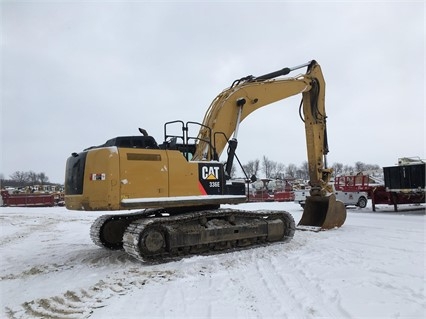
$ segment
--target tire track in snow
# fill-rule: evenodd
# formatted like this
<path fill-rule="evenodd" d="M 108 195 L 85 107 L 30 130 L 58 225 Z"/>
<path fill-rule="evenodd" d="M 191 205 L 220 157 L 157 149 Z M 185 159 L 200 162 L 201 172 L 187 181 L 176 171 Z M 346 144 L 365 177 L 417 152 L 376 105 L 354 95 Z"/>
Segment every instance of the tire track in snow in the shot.
<path fill-rule="evenodd" d="M 92 268 L 98 267 L 104 265 L 109 265 L 124 264 L 128 263 L 131 259 L 125 252 L 119 251 L 109 251 L 105 249 L 98 249 L 94 250 L 82 251 L 81 253 L 77 252 L 76 255 L 71 256 L 61 264 L 56 263 L 35 265 L 30 268 L 19 271 L 15 273 L 9 273 L 4 275 L 0 275 L 0 280 L 12 280 L 28 278 L 36 276 L 43 275 L 71 270 L 82 265 L 86 265 Z"/>
<path fill-rule="evenodd" d="M 271 258 L 271 272 L 277 275 L 275 279 L 280 281 L 281 285 L 294 300 L 298 306 L 296 309 L 303 309 L 303 311 L 300 315 L 304 317 L 308 316 L 314 318 L 318 317 L 333 318 L 350 318 L 349 313 L 345 311 L 341 305 L 338 291 L 334 289 L 330 295 L 330 289 L 323 289 L 320 282 L 314 278 L 309 278 L 307 272 L 303 271 L 304 267 L 299 265 L 303 264 L 301 258 L 297 258 L 289 264 L 277 264 L 276 258 Z M 295 262 L 298 266 L 296 267 L 292 266 Z"/>
<path fill-rule="evenodd" d="M 255 276 L 250 276 L 250 278 L 244 277 L 244 282 L 251 282 L 251 287 L 248 289 L 256 289 L 256 293 L 253 292 L 253 295 L 259 294 L 268 297 L 268 304 L 259 304 L 255 305 L 260 315 L 270 317 L 288 318 L 286 314 L 291 313 L 295 317 L 303 317 L 304 313 L 299 310 L 304 308 L 304 304 L 294 297 L 293 291 L 286 286 L 288 282 L 284 282 L 277 271 L 273 266 L 271 262 L 272 257 L 271 256 L 259 259 L 257 257 L 253 256 L 255 260 L 253 261 L 255 270 L 254 269 Z M 253 275 L 253 271 L 249 273 Z M 256 280 L 252 279 L 255 277 Z"/>
<path fill-rule="evenodd" d="M 35 217 L 32 223 L 26 220 L 20 221 L 16 221 L 16 217 L 25 218 L 20 216 L 15 216 L 14 215 L 15 219 L 9 218 L 1 218 L 1 224 L 8 224 L 12 225 L 17 229 L 10 235 L 2 236 L 0 243 L 0 247 L 6 246 L 9 244 L 14 244 L 15 242 L 19 242 L 31 236 L 36 232 L 44 231 L 49 233 L 60 221 L 52 219 L 47 219 L 43 218 Z"/>
<path fill-rule="evenodd" d="M 261 295 L 266 296 L 271 300 L 267 305 L 261 304 L 255 299 L 247 301 L 254 302 L 253 306 L 257 307 L 256 311 L 260 316 L 286 318 L 289 313 L 292 317 L 309 318 L 323 317 L 332 318 L 350 318 L 349 314 L 341 305 L 339 292 L 331 287 L 324 287 L 320 277 L 315 272 L 315 265 L 308 264 L 302 265 L 307 262 L 302 248 L 309 242 L 309 237 L 313 234 L 306 234 L 298 238 L 294 238 L 292 242 L 295 247 L 291 247 L 291 243 L 284 246 L 272 245 L 263 250 L 254 250 L 247 264 L 254 270 L 246 269 L 250 276 L 243 275 L 238 281 L 245 290 L 257 289 L 251 292 L 253 296 Z M 288 251 L 291 251 L 285 263 L 280 262 L 283 254 L 287 255 Z M 293 248 L 302 249 L 301 253 L 293 254 Z M 312 269 L 311 274 L 304 269 Z M 339 262 L 339 253 L 335 256 Z"/>
<path fill-rule="evenodd" d="M 222 274 L 220 278 L 227 277 L 226 285 L 221 288 L 230 291 L 236 291 L 235 295 L 238 300 L 239 309 L 233 309 L 242 316 L 257 318 L 266 318 L 277 317 L 278 313 L 280 319 L 287 318 L 285 310 L 284 312 L 285 303 L 283 299 L 285 296 L 277 285 L 270 268 L 268 261 L 274 255 L 282 253 L 282 247 L 286 247 L 279 244 L 266 247 L 258 248 L 250 250 L 250 254 L 246 252 L 235 255 L 233 259 L 225 262 L 221 261 L 220 264 L 222 271 L 227 271 L 228 276 Z M 257 296 L 267 296 L 268 302 L 266 303 Z"/>
<path fill-rule="evenodd" d="M 41 298 L 24 302 L 20 307 L 14 308 L 6 308 L 5 311 L 9 319 L 39 318 L 52 319 L 80 319 L 89 318 L 95 309 L 106 306 L 106 301 L 115 296 L 120 295 L 124 295 L 133 289 L 142 289 L 147 283 L 168 280 L 176 275 L 170 271 L 142 271 L 136 268 L 133 268 L 121 273 L 115 273 L 87 288 L 82 288 L 72 291 L 68 290 L 62 294 L 45 298 Z"/>

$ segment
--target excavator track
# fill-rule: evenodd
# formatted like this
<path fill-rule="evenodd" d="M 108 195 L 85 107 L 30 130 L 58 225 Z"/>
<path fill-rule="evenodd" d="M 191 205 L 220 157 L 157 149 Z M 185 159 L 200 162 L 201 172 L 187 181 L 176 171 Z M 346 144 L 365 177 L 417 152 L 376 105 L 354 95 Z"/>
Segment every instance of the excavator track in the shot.
<path fill-rule="evenodd" d="M 144 211 L 130 214 L 110 215 L 103 215 L 97 218 L 91 227 L 90 232 L 90 236 L 92 240 L 97 246 L 113 250 L 123 250 L 123 244 L 122 239 L 124 232 L 131 222 L 151 215 L 148 209 Z"/>
<path fill-rule="evenodd" d="M 230 209 L 215 209 L 189 212 L 183 214 L 173 215 L 162 209 L 145 209 L 147 210 L 131 214 L 109 215 L 100 216 L 91 227 L 91 238 L 98 246 L 114 250 L 124 249 L 128 254 L 141 261 L 163 261 L 173 258 L 196 254 L 209 253 L 233 249 L 238 249 L 278 241 L 285 242 L 291 240 L 296 230 L 294 219 L 287 211 L 258 211 L 256 212 Z"/>
<path fill-rule="evenodd" d="M 97 246 L 113 250 L 123 250 L 123 244 L 122 240 L 124 232 L 131 222 L 140 219 L 151 217 L 160 217 L 167 216 L 206 209 L 214 209 L 219 207 L 216 205 L 202 205 L 202 206 L 171 208 L 149 209 L 128 214 L 109 214 L 98 217 L 92 225 L 90 231 L 90 236 L 92 240 Z"/>
<path fill-rule="evenodd" d="M 295 228 L 295 223 L 293 218 L 289 213 L 281 211 L 274 211 L 252 212 L 229 209 L 221 209 L 219 210 L 194 212 L 182 215 L 168 217 L 141 219 L 132 222 L 126 230 L 123 237 L 123 245 L 126 252 L 133 257 L 142 261 L 155 261 L 195 254 L 208 253 L 235 249 L 277 241 L 289 241 L 294 236 Z"/>

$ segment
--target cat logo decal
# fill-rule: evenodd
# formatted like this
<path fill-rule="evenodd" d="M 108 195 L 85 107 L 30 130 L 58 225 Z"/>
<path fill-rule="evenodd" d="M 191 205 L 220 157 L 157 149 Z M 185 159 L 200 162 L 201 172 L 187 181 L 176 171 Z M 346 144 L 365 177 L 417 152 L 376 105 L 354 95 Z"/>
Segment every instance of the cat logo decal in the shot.
<path fill-rule="evenodd" d="M 219 173 L 220 167 L 212 166 L 203 166 L 201 169 L 202 174 L 202 179 L 207 180 L 218 180 L 219 178 Z"/>

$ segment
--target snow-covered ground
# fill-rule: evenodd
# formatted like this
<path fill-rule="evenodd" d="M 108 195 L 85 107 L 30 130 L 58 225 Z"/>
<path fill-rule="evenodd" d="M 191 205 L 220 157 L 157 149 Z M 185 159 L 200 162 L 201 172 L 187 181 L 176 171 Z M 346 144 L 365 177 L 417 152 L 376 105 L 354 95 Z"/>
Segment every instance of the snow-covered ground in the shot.
<path fill-rule="evenodd" d="M 426 318 L 425 225 L 425 206 L 405 206 L 396 214 L 391 206 L 378 206 L 378 212 L 372 212 L 371 207 L 348 209 L 348 217 L 343 227 L 318 233 L 297 231 L 292 241 L 286 244 L 281 243 L 241 251 L 204 256 L 196 256 L 161 264 L 145 264 L 128 257 L 124 252 L 113 252 L 99 248 L 92 243 L 89 237 L 90 225 L 100 213 L 68 211 L 64 208 L 1 208 L 0 267 L 1 318 Z M 237 206 L 246 209 L 280 209 L 289 211 L 298 222 L 302 213 L 301 207 L 293 203 L 250 203 Z"/>

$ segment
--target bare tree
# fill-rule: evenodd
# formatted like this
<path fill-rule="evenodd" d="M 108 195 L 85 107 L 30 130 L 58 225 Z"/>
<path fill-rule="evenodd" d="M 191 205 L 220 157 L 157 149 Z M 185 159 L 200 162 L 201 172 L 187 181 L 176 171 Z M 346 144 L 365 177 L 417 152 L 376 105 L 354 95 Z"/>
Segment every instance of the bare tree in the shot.
<path fill-rule="evenodd" d="M 28 174 L 28 178 L 29 182 L 33 185 L 37 184 L 38 178 L 37 174 L 33 171 L 29 171 Z"/>
<path fill-rule="evenodd" d="M 365 163 L 358 161 L 355 164 L 355 171 L 357 172 L 361 172 L 365 170 L 365 165 L 366 167 Z"/>
<path fill-rule="evenodd" d="M 271 177 L 273 177 L 279 179 L 284 179 L 285 175 L 285 169 L 286 169 L 285 165 L 281 163 L 277 163 L 274 171 L 272 172 L 271 173 Z"/>
<path fill-rule="evenodd" d="M 247 164 L 243 165 L 243 168 L 248 177 L 255 176 L 257 176 L 259 169 L 260 163 L 259 159 L 255 159 L 257 160 L 249 161 Z"/>
<path fill-rule="evenodd" d="M 380 170 L 380 166 L 376 164 L 365 164 L 365 170 Z"/>
<path fill-rule="evenodd" d="M 343 173 L 343 164 L 341 163 L 334 163 L 332 166 L 332 167 L 334 171 L 334 176 L 337 176 Z"/>
<path fill-rule="evenodd" d="M 288 165 L 285 172 L 286 172 L 286 176 L 288 177 L 295 178 L 296 176 L 297 169 L 296 165 L 291 163 L 291 164 Z"/>
<path fill-rule="evenodd" d="M 10 175 L 10 178 L 15 181 L 22 185 L 22 186 L 29 181 L 29 177 L 27 172 L 19 171 L 15 171 L 14 173 Z"/>
<path fill-rule="evenodd" d="M 354 169 L 355 171 L 354 167 L 353 167 L 349 165 L 344 165 L 343 168 L 343 173 L 350 175 L 353 175 L 354 173 Z"/>
<path fill-rule="evenodd" d="M 37 174 L 37 177 L 40 182 L 42 185 L 47 182 L 48 182 L 49 178 L 46 176 L 44 172 L 40 172 L 42 173 Z"/>
<path fill-rule="evenodd" d="M 296 169 L 295 177 L 301 179 L 308 180 L 309 178 L 309 170 L 308 163 L 309 162 L 305 161 Z"/>
<path fill-rule="evenodd" d="M 262 163 L 262 170 L 264 173 L 266 178 L 270 178 L 274 177 L 272 175 L 275 170 L 276 172 L 277 163 L 271 160 L 270 160 L 265 156 L 263 156 Z"/>

